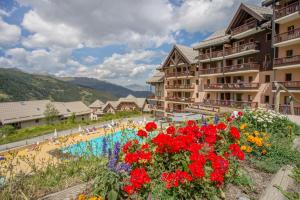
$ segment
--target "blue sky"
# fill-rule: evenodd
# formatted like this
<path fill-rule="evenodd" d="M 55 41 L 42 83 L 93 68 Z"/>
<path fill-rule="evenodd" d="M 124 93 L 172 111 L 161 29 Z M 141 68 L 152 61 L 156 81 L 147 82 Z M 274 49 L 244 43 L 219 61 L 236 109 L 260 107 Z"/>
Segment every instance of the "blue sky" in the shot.
<path fill-rule="evenodd" d="M 214 31 L 225 27 L 241 2 L 253 4 L 259 4 L 259 0 L 143 0 L 89 0 L 85 1 L 79 0 L 0 0 L 0 67 L 7 68 L 17 67 L 24 71 L 32 73 L 52 74 L 58 76 L 83 76 L 96 78 L 123 85 L 127 85 L 135 83 L 145 85 L 145 80 L 155 72 L 155 68 L 164 60 L 174 43 L 191 46 L 202 40 Z"/>

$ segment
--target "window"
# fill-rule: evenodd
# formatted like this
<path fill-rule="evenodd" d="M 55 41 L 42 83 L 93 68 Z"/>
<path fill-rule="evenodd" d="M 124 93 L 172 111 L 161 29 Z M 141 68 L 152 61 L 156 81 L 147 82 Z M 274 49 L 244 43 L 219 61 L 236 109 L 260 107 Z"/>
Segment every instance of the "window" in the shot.
<path fill-rule="evenodd" d="M 199 98 L 199 93 L 196 93 L 196 98 Z"/>
<path fill-rule="evenodd" d="M 248 60 L 249 63 L 253 63 L 254 61 L 254 57 L 249 57 Z"/>
<path fill-rule="evenodd" d="M 242 101 L 242 94 L 238 93 L 237 95 L 236 93 L 236 101 Z"/>
<path fill-rule="evenodd" d="M 39 123 L 39 119 L 37 119 L 36 118 L 35 123 Z"/>
<path fill-rule="evenodd" d="M 272 38 L 272 37 L 271 33 L 267 33 L 266 36 L 266 41 L 270 41 Z"/>
<path fill-rule="evenodd" d="M 253 99 L 252 100 L 252 95 L 248 95 L 248 101 L 252 101 Z"/>
<path fill-rule="evenodd" d="M 251 83 L 253 81 L 253 77 L 251 76 L 249 76 L 248 81 L 249 79 L 249 83 Z"/>
<path fill-rule="evenodd" d="M 291 100 L 292 99 L 288 96 L 284 96 L 284 103 L 285 105 L 289 105 Z"/>
<path fill-rule="evenodd" d="M 287 50 L 286 53 L 286 57 L 292 57 L 293 55 L 293 50 Z"/>
<path fill-rule="evenodd" d="M 199 85 L 199 80 L 196 80 L 196 85 Z"/>
<path fill-rule="evenodd" d="M 288 34 L 293 34 L 294 30 L 294 25 L 290 26 L 288 28 Z"/>
<path fill-rule="evenodd" d="M 291 73 L 287 73 L 286 75 L 285 73 L 285 81 L 292 81 L 292 74 Z"/>
<path fill-rule="evenodd" d="M 249 43 L 254 43 L 254 38 L 250 38 L 249 41 Z"/>
<path fill-rule="evenodd" d="M 207 99 L 210 99 L 210 94 L 208 93 L 207 95 Z"/>
<path fill-rule="evenodd" d="M 269 83 L 270 81 L 270 75 L 265 75 L 265 83 Z"/>
<path fill-rule="evenodd" d="M 210 83 L 210 79 L 207 79 L 207 85 L 211 84 Z"/>
<path fill-rule="evenodd" d="M 269 96 L 267 95 L 265 96 L 264 97 L 264 103 L 269 103 Z"/>
<path fill-rule="evenodd" d="M 237 58 L 237 64 L 239 65 L 243 64 L 243 60 L 244 62 L 243 58 L 239 58 L 238 60 Z"/>

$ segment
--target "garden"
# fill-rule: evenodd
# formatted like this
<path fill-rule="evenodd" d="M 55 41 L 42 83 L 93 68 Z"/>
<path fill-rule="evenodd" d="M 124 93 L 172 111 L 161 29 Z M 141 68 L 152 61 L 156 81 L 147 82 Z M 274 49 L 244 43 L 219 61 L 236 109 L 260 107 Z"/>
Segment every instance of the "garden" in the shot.
<path fill-rule="evenodd" d="M 299 135 L 299 127 L 290 121 L 284 115 L 259 108 L 254 110 L 246 109 L 242 112 L 229 113 L 217 121 L 188 121 L 184 124 L 176 125 L 171 123 L 162 130 L 155 122 L 148 122 L 143 129 L 137 130 L 135 138 L 124 141 L 112 141 L 109 136 L 102 144 L 101 155 L 75 156 L 63 160 L 58 164 L 49 164 L 46 169 L 37 169 L 33 166 L 33 173 L 7 177 L 1 186 L 0 199 L 36 199 L 47 194 L 81 183 L 89 182 L 90 186 L 87 190 L 78 195 L 77 199 L 83 200 L 88 199 L 218 199 L 237 199 L 242 196 L 252 199 L 259 199 L 274 173 L 284 166 L 289 165 L 293 166 L 293 177 L 299 185 L 300 169 L 300 153 L 293 149 L 293 139 Z M 299 199 L 299 187 L 287 191 L 277 188 L 290 200 Z M 6 170 L 10 171 L 13 166 L 6 164 Z"/>

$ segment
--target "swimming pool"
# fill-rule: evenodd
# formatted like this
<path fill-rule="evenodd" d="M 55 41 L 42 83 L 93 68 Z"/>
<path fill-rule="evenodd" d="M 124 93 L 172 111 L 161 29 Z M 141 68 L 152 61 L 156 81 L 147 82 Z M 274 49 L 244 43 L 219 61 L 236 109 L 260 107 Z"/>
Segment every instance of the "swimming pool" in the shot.
<path fill-rule="evenodd" d="M 119 143 L 123 144 L 130 139 L 135 139 L 140 140 L 140 139 L 136 134 L 136 130 L 127 129 L 127 130 L 120 131 L 112 133 L 112 134 L 101 136 L 97 138 L 87 141 L 82 142 L 68 146 L 61 149 L 62 153 L 68 153 L 74 156 L 80 156 L 93 155 L 98 156 L 102 154 L 103 150 L 103 140 L 106 139 L 107 141 L 107 149 L 111 149 L 115 146 L 113 145 L 117 142 L 121 142 Z"/>

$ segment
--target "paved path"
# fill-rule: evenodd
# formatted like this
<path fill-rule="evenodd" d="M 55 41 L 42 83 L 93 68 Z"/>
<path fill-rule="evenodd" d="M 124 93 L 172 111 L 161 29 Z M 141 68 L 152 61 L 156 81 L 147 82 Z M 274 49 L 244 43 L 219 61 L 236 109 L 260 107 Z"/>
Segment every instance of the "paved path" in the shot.
<path fill-rule="evenodd" d="M 15 142 L 6 144 L 0 145 L 0 152 L 3 151 L 9 150 L 25 146 L 35 144 L 38 142 L 42 142 L 52 138 L 54 137 L 54 133 L 49 133 L 51 134 L 47 134 L 40 136 L 28 139 Z M 58 131 L 57 133 L 57 137 L 59 137 L 69 135 L 76 133 L 78 133 L 78 127 L 76 128 L 70 129 L 62 131 Z M 104 125 L 110 124 L 112 122 L 108 121 L 110 122 L 104 122 L 96 124 L 94 124 L 86 126 L 82 126 L 82 130 L 84 130 L 86 128 L 90 128 L 94 127 L 98 128 Z M 140 121 L 144 119 L 144 116 L 140 116 L 142 117 L 138 117 L 128 118 L 115 120 L 113 121 L 117 122 L 124 120 L 127 120 Z M 150 120 L 148 117 L 147 120 Z"/>
<path fill-rule="evenodd" d="M 300 126 L 300 116 L 298 115 L 287 115 L 288 118 L 293 122 Z"/>

